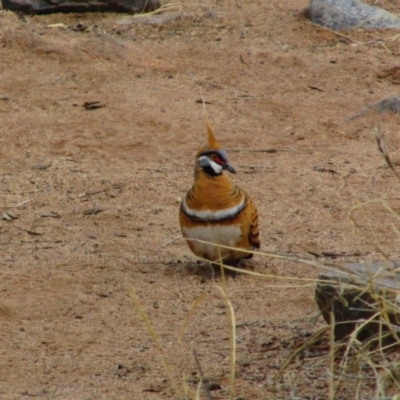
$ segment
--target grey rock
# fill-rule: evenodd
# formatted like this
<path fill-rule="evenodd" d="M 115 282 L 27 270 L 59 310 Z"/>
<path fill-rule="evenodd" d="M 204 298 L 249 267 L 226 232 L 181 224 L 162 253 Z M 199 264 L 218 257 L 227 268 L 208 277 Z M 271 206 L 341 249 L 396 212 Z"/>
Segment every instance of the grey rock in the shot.
<path fill-rule="evenodd" d="M 400 95 L 385 99 L 379 102 L 368 105 L 364 107 L 358 112 L 347 119 L 348 122 L 364 115 L 370 111 L 373 110 L 380 114 L 384 113 L 388 111 L 393 113 L 400 114 Z"/>
<path fill-rule="evenodd" d="M 337 31 L 341 30 L 362 29 L 372 30 L 377 29 L 388 29 L 386 28 L 400 29 L 400 19 L 389 12 L 378 7 L 371 6 L 358 0 L 311 0 L 308 10 L 308 15 L 313 22 L 324 27 Z"/>
<path fill-rule="evenodd" d="M 156 10 L 160 5 L 158 0 L 73 0 L 2 0 L 3 9 L 15 11 L 28 14 L 46 14 L 62 12 L 64 13 L 75 12 L 103 12 L 110 11 L 130 13 L 145 12 Z"/>
<path fill-rule="evenodd" d="M 348 336 L 358 329 L 357 339 L 362 340 L 370 339 L 379 335 L 380 330 L 387 333 L 385 341 L 389 341 L 400 337 L 400 261 L 394 262 L 380 262 L 369 264 L 358 263 L 345 265 L 342 270 L 330 270 L 323 272 L 319 275 L 319 282 L 316 287 L 315 294 L 315 299 L 326 322 L 330 325 L 332 313 L 334 317 L 334 329 L 335 339 L 339 340 Z M 388 320 L 384 319 L 384 315 L 388 315 Z"/>

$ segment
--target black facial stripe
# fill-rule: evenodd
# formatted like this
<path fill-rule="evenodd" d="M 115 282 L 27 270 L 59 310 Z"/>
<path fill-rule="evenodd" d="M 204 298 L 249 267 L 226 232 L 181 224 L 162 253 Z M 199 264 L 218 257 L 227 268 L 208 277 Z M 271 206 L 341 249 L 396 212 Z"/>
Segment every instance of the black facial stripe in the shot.
<path fill-rule="evenodd" d="M 222 170 L 220 173 L 216 173 L 214 169 L 213 169 L 211 165 L 210 166 L 204 167 L 203 168 L 204 172 L 208 175 L 212 177 L 214 177 L 218 176 L 222 174 Z"/>

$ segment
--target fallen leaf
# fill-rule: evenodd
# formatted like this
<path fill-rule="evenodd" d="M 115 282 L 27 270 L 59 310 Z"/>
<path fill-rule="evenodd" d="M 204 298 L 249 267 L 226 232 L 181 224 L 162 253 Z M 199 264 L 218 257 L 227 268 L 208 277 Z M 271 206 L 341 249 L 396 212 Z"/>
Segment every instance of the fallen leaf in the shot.
<path fill-rule="evenodd" d="M 90 102 L 85 102 L 83 105 L 84 108 L 88 110 L 92 110 L 105 107 L 105 104 L 98 101 L 92 101 Z"/>
<path fill-rule="evenodd" d="M 85 25 L 81 23 L 80 23 L 75 24 L 77 25 L 69 26 L 69 30 L 70 29 L 74 31 L 84 31 L 88 30 L 88 26 Z"/>
<path fill-rule="evenodd" d="M 241 62 L 245 64 L 249 64 L 250 62 L 249 56 L 245 52 L 241 52 L 243 53 L 240 53 L 239 57 Z"/>
<path fill-rule="evenodd" d="M 197 103 L 206 104 L 213 104 L 213 102 L 204 100 L 201 98 L 199 100 L 198 98 L 195 102 Z"/>
<path fill-rule="evenodd" d="M 5 220 L 9 221 L 15 219 L 17 219 L 17 217 L 12 216 L 12 215 L 5 211 L 3 211 L 2 214 L 2 219 Z"/>
<path fill-rule="evenodd" d="M 104 209 L 96 208 L 91 208 L 93 209 L 88 209 L 83 211 L 83 215 L 94 215 L 99 213 L 103 211 L 104 211 Z"/>
<path fill-rule="evenodd" d="M 45 170 L 51 167 L 52 163 L 50 162 L 51 163 L 44 164 L 40 163 L 35 165 L 30 168 L 33 170 Z"/>

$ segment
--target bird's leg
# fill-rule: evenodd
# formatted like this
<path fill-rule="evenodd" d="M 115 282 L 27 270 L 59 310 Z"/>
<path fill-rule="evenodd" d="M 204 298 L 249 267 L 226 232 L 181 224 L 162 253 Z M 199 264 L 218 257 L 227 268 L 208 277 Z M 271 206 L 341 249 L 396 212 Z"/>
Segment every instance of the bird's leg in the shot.
<path fill-rule="evenodd" d="M 215 270 L 214 268 L 215 264 L 211 262 L 208 262 L 209 267 L 211 271 L 211 274 L 210 279 L 214 278 L 215 280 Z"/>

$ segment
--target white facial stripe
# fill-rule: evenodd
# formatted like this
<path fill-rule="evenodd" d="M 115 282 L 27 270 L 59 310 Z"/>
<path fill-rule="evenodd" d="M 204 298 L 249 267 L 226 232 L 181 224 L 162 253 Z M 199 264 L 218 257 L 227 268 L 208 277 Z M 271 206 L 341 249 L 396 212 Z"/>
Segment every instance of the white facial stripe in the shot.
<path fill-rule="evenodd" d="M 217 175 L 221 173 L 222 173 L 223 167 L 217 163 L 215 162 L 207 156 L 202 156 L 198 158 L 198 164 L 202 167 L 206 166 L 210 166 Z"/>
<path fill-rule="evenodd" d="M 243 210 L 245 206 L 246 198 L 244 198 L 239 204 L 233 207 L 227 209 L 216 211 L 206 210 L 208 211 L 201 211 L 193 210 L 188 207 L 185 199 L 183 200 L 182 205 L 184 213 L 188 216 L 199 220 L 206 221 L 219 221 L 232 218 L 239 214 Z"/>
<path fill-rule="evenodd" d="M 222 172 L 223 168 L 222 166 L 210 159 L 210 164 L 212 168 L 216 174 L 220 174 Z"/>

